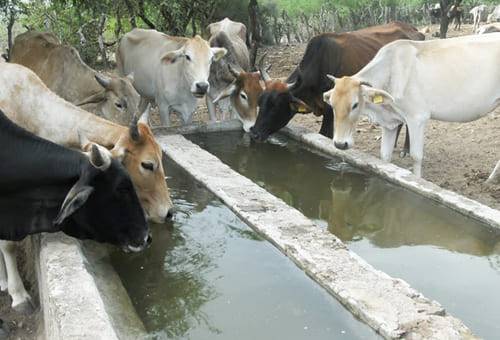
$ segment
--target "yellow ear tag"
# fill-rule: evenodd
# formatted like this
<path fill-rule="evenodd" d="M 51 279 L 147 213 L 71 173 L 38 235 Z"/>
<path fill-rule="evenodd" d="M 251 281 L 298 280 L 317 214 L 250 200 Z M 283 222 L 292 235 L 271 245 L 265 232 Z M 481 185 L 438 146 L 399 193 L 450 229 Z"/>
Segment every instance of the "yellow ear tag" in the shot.
<path fill-rule="evenodd" d="M 298 105 L 297 112 L 300 113 L 306 113 L 307 111 L 306 107 L 302 105 L 300 105 L 299 107 Z"/>
<path fill-rule="evenodd" d="M 384 102 L 384 100 L 383 96 L 379 95 L 375 95 L 372 99 L 373 103 L 376 104 L 380 104 Z"/>

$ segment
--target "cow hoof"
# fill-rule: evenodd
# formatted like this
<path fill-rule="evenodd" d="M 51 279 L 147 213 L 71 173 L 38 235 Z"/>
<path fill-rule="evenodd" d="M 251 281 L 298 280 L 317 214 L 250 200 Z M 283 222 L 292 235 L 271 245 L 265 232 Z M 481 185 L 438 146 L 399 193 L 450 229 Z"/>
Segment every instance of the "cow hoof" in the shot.
<path fill-rule="evenodd" d="M 15 306 L 13 306 L 13 309 L 17 312 L 24 315 L 30 315 L 34 313 L 35 309 L 35 307 L 31 299 L 29 299 Z"/>
<path fill-rule="evenodd" d="M 8 326 L 4 321 L 0 319 L 0 340 L 7 339 L 9 339 L 8 338 L 10 331 L 10 330 Z"/>

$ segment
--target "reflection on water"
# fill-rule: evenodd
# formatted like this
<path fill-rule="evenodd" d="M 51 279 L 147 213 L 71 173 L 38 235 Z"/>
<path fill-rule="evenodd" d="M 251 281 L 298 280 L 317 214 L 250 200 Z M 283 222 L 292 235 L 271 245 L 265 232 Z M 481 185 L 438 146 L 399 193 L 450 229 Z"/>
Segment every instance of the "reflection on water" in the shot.
<path fill-rule="evenodd" d="M 295 142 L 279 136 L 279 143 L 252 143 L 240 131 L 188 136 L 191 140 L 215 155 L 234 169 L 259 184 L 332 232 L 348 244 L 350 248 L 376 267 L 396 277 L 401 277 L 426 295 L 439 301 L 453 314 L 459 317 L 479 335 L 485 338 L 495 338 L 500 332 L 500 288 L 500 232 L 486 227 L 453 211 L 386 182 L 376 177 L 370 177 L 341 160 L 317 154 Z"/>
<path fill-rule="evenodd" d="M 291 262 L 238 219 L 231 211 L 174 164 L 166 163 L 170 178 L 169 183 L 178 211 L 172 224 L 153 226 L 153 242 L 150 248 L 139 254 L 112 253 L 111 259 L 151 337 L 155 339 L 296 339 L 370 339 L 378 337 L 368 327 L 358 321 L 329 295 L 313 282 Z"/>

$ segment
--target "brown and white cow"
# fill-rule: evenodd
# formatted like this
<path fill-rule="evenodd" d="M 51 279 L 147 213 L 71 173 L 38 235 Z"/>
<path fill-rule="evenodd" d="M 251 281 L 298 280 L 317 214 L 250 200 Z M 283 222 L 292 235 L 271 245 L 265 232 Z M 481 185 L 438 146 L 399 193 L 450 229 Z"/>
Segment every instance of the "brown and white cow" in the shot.
<path fill-rule="evenodd" d="M 133 115 L 138 113 L 138 108 L 140 97 L 132 84 L 133 76 L 126 77 L 108 76 L 99 73 L 91 68 L 82 61 L 76 49 L 61 43 L 54 34 L 45 32 L 29 31 L 19 35 L 15 39 L 10 61 L 27 67 L 34 71 L 50 89 L 64 99 L 100 116 L 118 123 L 127 125 L 131 122 Z"/>
<path fill-rule="evenodd" d="M 148 102 L 155 102 L 159 107 L 162 125 L 170 126 L 170 119 L 169 115 L 171 111 L 178 113 L 184 124 L 190 123 L 197 104 L 197 99 L 202 97 L 209 91 L 209 73 L 212 62 L 220 59 L 227 53 L 226 48 L 210 47 L 207 41 L 198 36 L 191 38 L 169 36 L 155 30 L 135 29 L 124 35 L 119 44 L 116 55 L 118 71 L 123 75 L 134 74 L 134 85 L 141 96 L 141 108 L 145 107 Z"/>
<path fill-rule="evenodd" d="M 223 119 L 227 119 L 228 113 L 232 116 L 234 112 L 231 107 L 232 101 L 229 99 L 220 99 L 214 104 L 213 102 L 223 91 L 235 81 L 235 77 L 234 73 L 247 72 L 250 67 L 249 52 L 245 42 L 246 40 L 246 25 L 226 18 L 218 22 L 210 24 L 207 28 L 210 34 L 209 43 L 211 47 L 217 47 L 224 48 L 228 51 L 225 57 L 218 62 L 212 64 L 209 79 L 210 87 L 206 97 L 209 114 L 212 121 L 216 120 L 216 104 L 223 113 Z M 240 98 L 239 105 L 246 106 L 250 105 L 244 95 Z M 248 125 L 243 117 L 238 115 L 244 126 Z"/>
<path fill-rule="evenodd" d="M 51 91 L 47 87 L 36 74 L 26 67 L 12 63 L 0 62 L 0 108 L 12 121 L 29 131 L 41 137 L 65 146 L 80 148 L 79 132 L 83 134 L 91 141 L 111 149 L 113 157 L 120 159 L 128 171 L 134 184 L 139 198 L 149 220 L 160 223 L 171 216 L 172 204 L 168 188 L 165 181 L 165 175 L 162 163 L 162 153 L 147 123 L 147 112 L 139 121 L 135 120 L 130 128 L 125 127 L 96 116 L 64 100 Z"/>

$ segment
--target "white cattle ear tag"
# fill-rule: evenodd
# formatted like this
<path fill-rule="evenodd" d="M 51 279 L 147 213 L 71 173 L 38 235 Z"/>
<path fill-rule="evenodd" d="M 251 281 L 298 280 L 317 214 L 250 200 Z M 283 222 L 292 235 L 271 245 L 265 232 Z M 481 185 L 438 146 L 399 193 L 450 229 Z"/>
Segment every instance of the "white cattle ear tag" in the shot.
<path fill-rule="evenodd" d="M 372 102 L 375 104 L 380 104 L 384 102 L 384 99 L 382 95 L 376 95 L 372 97 Z"/>

